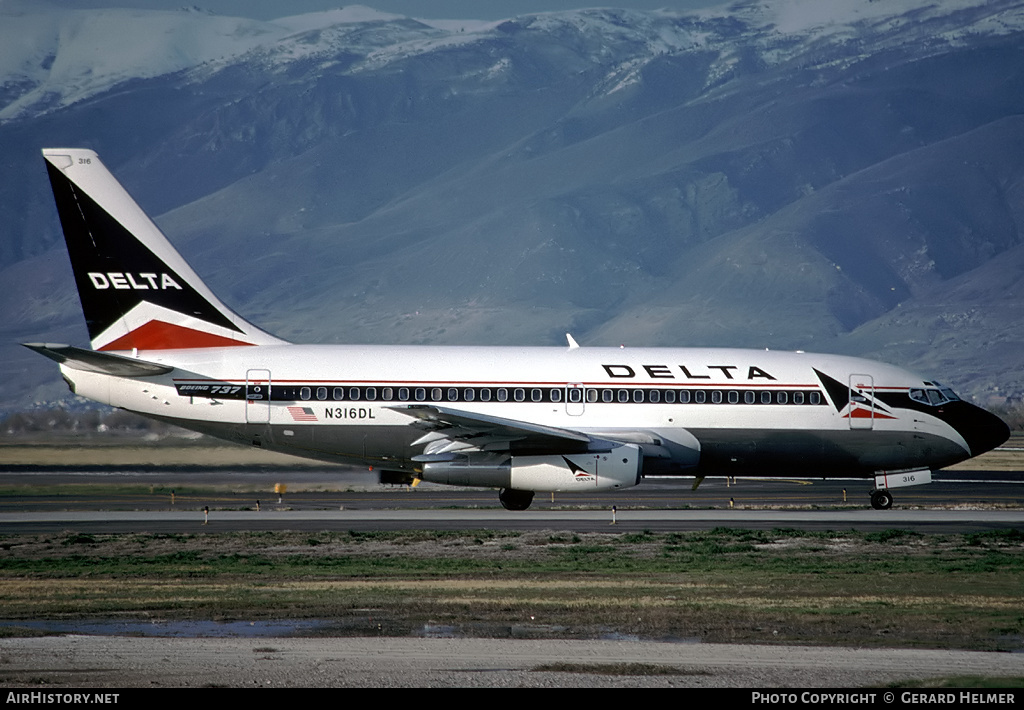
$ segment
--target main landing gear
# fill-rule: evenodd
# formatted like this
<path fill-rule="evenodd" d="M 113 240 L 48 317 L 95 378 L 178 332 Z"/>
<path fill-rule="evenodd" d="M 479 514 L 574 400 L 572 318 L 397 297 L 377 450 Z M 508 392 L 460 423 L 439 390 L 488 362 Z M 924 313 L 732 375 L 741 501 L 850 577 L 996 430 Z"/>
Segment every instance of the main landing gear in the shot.
<path fill-rule="evenodd" d="M 871 504 L 874 509 L 879 510 L 886 510 L 890 509 L 893 503 L 893 497 L 887 489 L 877 489 L 871 493 Z"/>
<path fill-rule="evenodd" d="M 508 510 L 515 511 L 520 511 L 528 509 L 532 502 L 534 495 L 534 491 L 511 489 L 501 489 L 499 493 L 499 499 L 503 507 Z"/>

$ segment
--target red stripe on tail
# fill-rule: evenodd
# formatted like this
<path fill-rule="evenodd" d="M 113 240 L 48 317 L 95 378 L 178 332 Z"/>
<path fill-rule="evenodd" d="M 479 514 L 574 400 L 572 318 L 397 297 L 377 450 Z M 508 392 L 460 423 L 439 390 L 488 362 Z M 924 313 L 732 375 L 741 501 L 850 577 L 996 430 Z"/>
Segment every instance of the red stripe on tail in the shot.
<path fill-rule="evenodd" d="M 125 335 L 101 347 L 101 351 L 148 350 L 199 348 L 244 346 L 253 344 L 160 321 L 153 320 Z"/>

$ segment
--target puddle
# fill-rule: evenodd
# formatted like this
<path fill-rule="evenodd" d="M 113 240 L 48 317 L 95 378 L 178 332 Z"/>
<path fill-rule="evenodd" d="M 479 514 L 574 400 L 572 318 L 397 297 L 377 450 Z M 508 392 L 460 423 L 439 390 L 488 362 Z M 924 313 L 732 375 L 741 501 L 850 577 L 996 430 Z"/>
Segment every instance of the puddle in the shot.
<path fill-rule="evenodd" d="M 207 620 L 189 621 L 119 621 L 111 620 L 89 621 L 0 621 L 0 629 L 25 628 L 40 632 L 111 636 L 180 637 L 196 638 L 207 637 L 283 637 L 319 635 L 333 627 L 332 623 L 322 620 L 242 621 L 211 621 Z"/>
<path fill-rule="evenodd" d="M 430 623 L 415 627 L 396 625 L 381 619 L 379 623 L 367 623 L 366 619 L 353 620 L 337 619 L 224 621 L 202 620 L 44 620 L 0 621 L 0 630 L 27 629 L 37 633 L 118 636 L 200 638 L 234 637 L 269 638 L 379 635 L 430 638 L 551 638 L 578 637 L 563 626 L 531 625 L 474 624 L 467 627 Z M 639 635 L 596 630 L 591 634 L 584 634 L 580 638 L 634 642 L 645 640 Z M 659 639 L 671 643 L 701 643 L 697 638 Z"/>

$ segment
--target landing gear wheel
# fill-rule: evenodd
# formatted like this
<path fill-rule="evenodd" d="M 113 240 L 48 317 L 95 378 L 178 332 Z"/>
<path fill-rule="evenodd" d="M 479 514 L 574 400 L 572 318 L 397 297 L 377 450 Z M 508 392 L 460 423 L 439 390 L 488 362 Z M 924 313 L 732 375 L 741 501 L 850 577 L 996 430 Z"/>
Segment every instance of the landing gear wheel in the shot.
<path fill-rule="evenodd" d="M 530 491 L 513 489 L 501 489 L 499 493 L 499 499 L 503 507 L 508 510 L 515 511 L 521 511 L 529 508 L 534 497 L 534 492 Z"/>
<path fill-rule="evenodd" d="M 874 509 L 879 510 L 885 510 L 890 509 L 893 503 L 893 496 L 886 490 L 883 489 L 872 492 L 871 497 L 871 504 Z"/>

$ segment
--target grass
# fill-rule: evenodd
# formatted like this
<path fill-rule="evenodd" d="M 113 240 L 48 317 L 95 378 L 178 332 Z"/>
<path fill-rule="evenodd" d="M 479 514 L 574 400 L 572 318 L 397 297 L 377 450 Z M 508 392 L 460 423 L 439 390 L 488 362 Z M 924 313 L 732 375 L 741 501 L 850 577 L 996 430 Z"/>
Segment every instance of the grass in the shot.
<path fill-rule="evenodd" d="M 606 534 L 552 532 L 522 533 L 481 530 L 357 532 L 7 536 L 0 539 L 0 598 L 6 619 L 97 619 L 111 616 L 154 619 L 326 619 L 336 623 L 335 633 L 405 635 L 427 625 L 445 625 L 467 635 L 519 635 L 579 637 L 625 634 L 654 639 L 682 638 L 724 642 L 793 643 L 1012 650 L 1024 648 L 1024 540 L 1018 530 L 964 535 L 920 535 L 904 531 L 803 533 L 792 530 L 756 531 L 721 528 L 706 532 Z"/>

